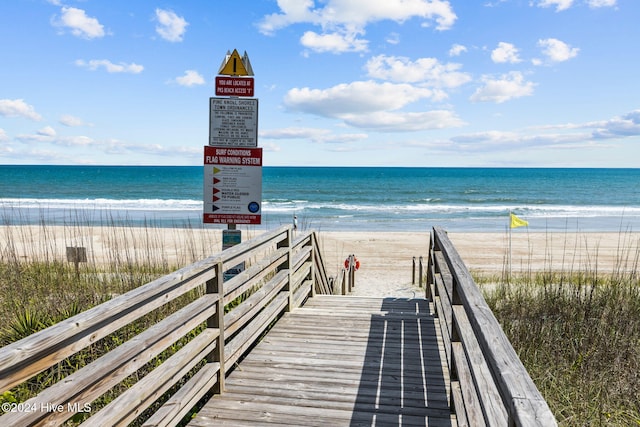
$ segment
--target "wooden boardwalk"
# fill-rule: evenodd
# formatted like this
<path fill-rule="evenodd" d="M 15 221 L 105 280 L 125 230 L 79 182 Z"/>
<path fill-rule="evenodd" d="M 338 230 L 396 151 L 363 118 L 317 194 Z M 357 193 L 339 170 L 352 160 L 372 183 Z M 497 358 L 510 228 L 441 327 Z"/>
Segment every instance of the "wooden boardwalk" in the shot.
<path fill-rule="evenodd" d="M 455 426 L 448 399 L 449 391 L 449 375 L 437 318 L 431 316 L 428 300 L 317 295 L 302 306 L 285 315 L 267 335 L 227 377 L 225 392 L 212 398 L 190 423 L 190 427 L 278 425 L 301 426 Z"/>

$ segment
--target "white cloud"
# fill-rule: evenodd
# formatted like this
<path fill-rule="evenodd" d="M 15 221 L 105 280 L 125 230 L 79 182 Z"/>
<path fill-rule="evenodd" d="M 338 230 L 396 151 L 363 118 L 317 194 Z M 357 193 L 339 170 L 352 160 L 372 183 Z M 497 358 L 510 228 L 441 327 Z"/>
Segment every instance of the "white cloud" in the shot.
<path fill-rule="evenodd" d="M 570 8 L 573 4 L 573 0 L 541 0 L 537 3 L 539 7 L 551 7 L 555 6 L 556 7 L 556 11 L 562 11 Z"/>
<path fill-rule="evenodd" d="M 189 87 L 194 86 L 201 85 L 205 84 L 205 79 L 201 74 L 194 70 L 186 70 L 184 75 L 176 78 L 175 81 L 178 85 Z"/>
<path fill-rule="evenodd" d="M 616 5 L 617 0 L 587 0 L 587 4 L 592 8 L 608 7 L 612 7 Z"/>
<path fill-rule="evenodd" d="M 457 18 L 449 2 L 444 0 L 390 0 L 373 2 L 368 0 L 331 0 L 316 8 L 314 0 L 277 0 L 281 12 L 265 16 L 258 25 L 260 32 L 270 35 L 281 29 L 290 25 L 304 23 L 318 26 L 323 29 L 322 34 L 307 32 L 300 40 L 307 48 L 325 52 L 332 46 L 338 47 L 340 52 L 353 51 L 361 51 L 366 48 L 367 42 L 357 36 L 364 34 L 364 30 L 368 24 L 389 20 L 400 23 L 413 18 L 420 18 L 426 21 L 428 25 L 435 21 L 437 30 L 446 30 L 451 28 Z M 349 48 L 343 45 L 349 42 L 354 42 Z"/>
<path fill-rule="evenodd" d="M 597 122 L 588 125 L 595 128 L 594 131 L 593 136 L 598 139 L 636 136 L 640 135 L 640 110 L 635 110 L 621 117 L 617 117 L 603 122 Z"/>
<path fill-rule="evenodd" d="M 567 44 L 555 38 L 551 38 L 547 39 L 542 39 L 538 41 L 538 45 L 543 49 L 543 53 L 551 62 L 561 62 L 566 61 L 577 56 L 580 48 L 572 48 Z"/>
<path fill-rule="evenodd" d="M 349 126 L 386 132 L 395 131 L 412 131 L 460 126 L 464 124 L 454 113 L 445 110 L 409 112 L 397 111 L 409 104 L 424 98 L 432 98 L 439 95 L 439 92 L 407 84 L 379 83 L 372 81 L 360 81 L 347 84 L 342 84 L 324 90 L 304 88 L 300 89 L 296 88 L 289 91 L 284 100 L 285 106 L 290 110 L 341 120 Z"/>
<path fill-rule="evenodd" d="M 368 114 L 347 114 L 342 117 L 346 124 L 360 128 L 384 132 L 406 132 L 450 128 L 463 126 L 465 123 L 451 111 L 445 110 L 433 110 L 435 111 L 417 112 L 397 112 L 381 111 Z"/>
<path fill-rule="evenodd" d="M 72 7 L 62 7 L 60 17 L 55 16 L 52 20 L 52 24 L 61 28 L 68 28 L 74 36 L 89 39 L 104 37 L 105 33 L 103 25 L 95 18 L 87 16 L 84 10 Z"/>
<path fill-rule="evenodd" d="M 420 88 L 407 84 L 379 83 L 372 81 L 358 81 L 347 84 L 340 84 L 325 90 L 305 88 L 296 88 L 289 90 L 284 99 L 285 106 L 291 110 L 329 117 L 338 118 L 345 114 L 351 114 L 355 113 L 362 114 L 376 111 L 395 110 L 401 108 L 407 104 L 425 98 L 433 97 L 433 91 L 425 88 Z"/>
<path fill-rule="evenodd" d="M 449 2 L 442 0 L 388 0 L 384 2 L 372 2 L 368 0 L 333 0 L 326 2 L 326 6 L 313 9 L 315 1 L 311 0 L 278 0 L 278 5 L 282 13 L 278 13 L 265 16 L 259 26 L 260 31 L 266 34 L 271 34 L 279 29 L 298 23 L 309 23 L 321 26 L 325 28 L 334 27 L 343 27 L 364 28 L 367 24 L 384 20 L 392 20 L 398 22 L 402 22 L 415 17 L 422 18 L 428 21 L 436 21 L 438 30 L 450 29 L 457 18 Z"/>
<path fill-rule="evenodd" d="M 187 21 L 170 10 L 156 9 L 156 17 L 158 24 L 156 27 L 156 32 L 164 39 L 171 42 L 178 42 L 182 41 L 188 25 Z"/>
<path fill-rule="evenodd" d="M 640 136 L 640 110 L 634 110 L 620 117 L 615 117 L 608 120 L 575 124 L 551 125 L 537 127 L 521 132 L 510 132 L 493 130 L 461 135 L 451 138 L 450 143 L 442 146 L 453 151 L 520 150 L 527 147 L 540 148 L 587 148 L 602 147 L 602 140 L 628 138 Z M 547 132 L 551 130 L 556 132 Z"/>
<path fill-rule="evenodd" d="M 37 134 L 42 136 L 49 137 L 55 137 L 57 133 L 56 133 L 55 129 L 50 126 L 46 126 L 38 131 L 37 130 Z"/>
<path fill-rule="evenodd" d="M 575 0 L 539 0 L 536 4 L 540 7 L 555 7 L 557 11 L 561 11 L 566 10 L 570 8 L 575 4 Z M 613 7 L 617 5 L 617 0 L 583 0 L 590 8 Z"/>
<path fill-rule="evenodd" d="M 504 42 L 500 42 L 497 48 L 492 51 L 491 56 L 492 60 L 496 63 L 517 63 L 522 61 L 518 56 L 518 50 L 513 44 Z"/>
<path fill-rule="evenodd" d="M 458 44 L 454 44 L 449 51 L 449 56 L 458 56 L 464 52 L 467 52 L 467 48 L 463 45 Z"/>
<path fill-rule="evenodd" d="M 301 44 L 305 47 L 317 52 L 330 52 L 334 53 L 353 52 L 357 52 L 366 51 L 368 46 L 368 42 L 362 39 L 358 39 L 356 33 L 341 34 L 341 33 L 334 33 L 318 34 L 312 31 L 306 31 L 300 39 Z"/>
<path fill-rule="evenodd" d="M 89 137 L 80 135 L 74 136 L 58 136 L 55 130 L 51 126 L 46 126 L 38 131 L 34 134 L 24 134 L 16 136 L 16 140 L 26 143 L 45 143 L 60 147 L 82 147 L 93 146 L 100 147 L 101 144 Z"/>
<path fill-rule="evenodd" d="M 362 140 L 368 138 L 367 134 L 359 133 L 336 134 L 327 129 L 315 128 L 310 128 L 288 127 L 290 128 L 285 128 L 262 131 L 260 133 L 261 138 L 278 140 L 295 139 L 302 139 L 309 140 L 316 143 L 348 143 Z"/>
<path fill-rule="evenodd" d="M 9 138 L 4 129 L 0 128 L 0 142 L 5 142 L 9 140 Z"/>
<path fill-rule="evenodd" d="M 471 96 L 470 100 L 474 102 L 489 102 L 502 103 L 512 99 L 525 96 L 529 96 L 533 94 L 534 83 L 525 81 L 521 72 L 511 72 L 496 79 L 486 76 L 482 77 L 483 86 L 477 89 L 475 93 Z"/>
<path fill-rule="evenodd" d="M 389 34 L 385 40 L 388 43 L 394 45 L 396 45 L 400 43 L 400 34 L 396 33 L 397 32 L 393 32 Z"/>
<path fill-rule="evenodd" d="M 472 80 L 467 73 L 460 72 L 461 65 L 453 63 L 443 64 L 439 62 L 436 58 L 420 58 L 413 62 L 409 58 L 383 55 L 378 55 L 368 60 L 365 67 L 369 76 L 374 78 L 406 83 L 422 83 L 428 86 L 440 88 L 452 88 L 460 86 Z"/>
<path fill-rule="evenodd" d="M 144 70 L 144 66 L 133 63 L 129 64 L 123 63 L 115 64 L 108 60 L 92 60 L 88 61 L 80 60 L 76 60 L 75 65 L 94 71 L 100 68 L 104 68 L 107 72 L 112 73 L 124 73 L 139 74 Z"/>
<path fill-rule="evenodd" d="M 554 148 L 581 147 L 589 144 L 587 140 L 590 136 L 586 133 L 560 134 L 524 134 L 515 132 L 493 131 L 487 131 L 457 136 L 450 139 L 453 144 L 448 147 L 454 151 L 466 150 L 464 151 L 481 151 L 485 152 L 490 151 L 519 150 L 530 147 L 535 148 Z"/>
<path fill-rule="evenodd" d="M 84 126 L 86 125 L 83 120 L 77 117 L 70 115 L 62 115 L 59 120 L 59 124 L 60 123 L 65 126 L 72 127 L 77 127 Z"/>
<path fill-rule="evenodd" d="M 28 104 L 22 99 L 0 99 L 0 115 L 8 117 L 21 117 L 30 119 L 36 121 L 42 120 L 42 116 L 35 111 L 34 107 Z"/>

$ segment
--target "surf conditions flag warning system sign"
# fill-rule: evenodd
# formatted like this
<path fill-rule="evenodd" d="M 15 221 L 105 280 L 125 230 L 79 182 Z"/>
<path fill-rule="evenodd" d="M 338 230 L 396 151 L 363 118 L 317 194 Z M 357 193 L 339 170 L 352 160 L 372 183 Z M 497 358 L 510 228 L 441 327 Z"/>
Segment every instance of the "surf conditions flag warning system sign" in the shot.
<path fill-rule="evenodd" d="M 262 148 L 224 147 L 204 146 L 204 223 L 229 224 L 261 224 L 262 177 Z"/>

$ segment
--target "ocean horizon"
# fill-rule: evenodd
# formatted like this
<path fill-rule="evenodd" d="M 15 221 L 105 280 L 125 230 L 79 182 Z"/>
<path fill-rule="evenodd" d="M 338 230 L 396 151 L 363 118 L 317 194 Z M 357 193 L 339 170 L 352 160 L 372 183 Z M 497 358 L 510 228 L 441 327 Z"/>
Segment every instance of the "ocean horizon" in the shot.
<path fill-rule="evenodd" d="M 451 167 L 327 167 L 265 166 L 262 175 L 262 224 L 238 228 L 269 229 L 291 223 L 295 214 L 300 228 L 324 231 L 428 231 L 437 224 L 452 232 L 502 232 L 508 229 L 510 212 L 527 221 L 529 231 L 640 231 L 640 169 L 584 168 L 473 168 Z M 43 224 L 58 225 L 152 225 L 162 227 L 201 227 L 226 228 L 225 225 L 203 225 L 203 166 L 88 166 L 0 165 L 0 219 L 3 225 Z"/>

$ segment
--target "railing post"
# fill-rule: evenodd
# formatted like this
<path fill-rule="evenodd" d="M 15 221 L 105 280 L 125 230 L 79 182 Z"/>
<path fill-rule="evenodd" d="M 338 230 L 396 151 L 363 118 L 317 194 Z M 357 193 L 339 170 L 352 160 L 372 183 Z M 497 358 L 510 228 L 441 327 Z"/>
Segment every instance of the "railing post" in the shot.
<path fill-rule="evenodd" d="M 355 254 L 354 256 L 353 254 L 349 256 L 349 268 L 348 272 L 349 276 L 349 292 L 351 293 L 353 289 L 355 286 Z"/>
<path fill-rule="evenodd" d="M 223 280 L 224 268 L 221 260 L 215 266 L 215 277 L 206 282 L 206 294 L 218 294 L 218 299 L 216 303 L 216 313 L 211 317 L 207 319 L 207 328 L 217 328 L 219 332 L 216 342 L 216 348 L 207 358 L 208 362 L 218 362 L 219 366 L 218 381 L 214 388 L 213 392 L 220 394 L 224 392 L 226 371 L 225 370 L 225 357 L 224 348 L 225 344 L 224 323 L 224 303 Z"/>
<path fill-rule="evenodd" d="M 433 275 L 435 266 L 434 265 L 434 255 L 433 251 L 435 250 L 434 239 L 434 232 L 430 232 L 429 243 L 428 255 L 427 266 L 427 274 L 425 288 L 425 298 L 430 300 L 434 297 L 431 293 L 431 284 L 434 283 L 434 279 Z"/>
<path fill-rule="evenodd" d="M 415 285 L 415 277 L 416 261 L 416 257 L 414 256 L 412 260 L 412 285 Z"/>
<path fill-rule="evenodd" d="M 423 257 L 421 256 L 419 257 L 418 270 L 418 283 L 419 287 L 422 287 L 423 281 Z"/>
<path fill-rule="evenodd" d="M 288 312 L 292 311 L 293 307 L 292 304 L 293 300 L 292 277 L 291 267 L 292 265 L 292 251 L 291 247 L 292 239 L 292 229 L 288 227 L 287 232 L 287 237 L 281 241 L 277 243 L 277 248 L 281 248 L 285 247 L 288 248 L 286 259 L 286 261 L 278 267 L 278 272 L 284 269 L 288 269 L 288 274 L 287 283 L 284 289 L 288 294 L 288 298 L 287 307 L 284 309 Z"/>
<path fill-rule="evenodd" d="M 314 243 L 314 238 L 312 234 L 310 237 L 311 252 L 310 253 L 310 267 L 311 289 L 311 297 L 315 297 L 316 293 L 316 254 L 317 256 L 316 250 L 316 246 Z M 321 291 L 326 293 L 326 290 Z"/>
<path fill-rule="evenodd" d="M 348 287 L 347 280 L 347 274 L 345 269 L 342 270 L 341 290 L 341 295 L 347 295 L 347 285 Z"/>

